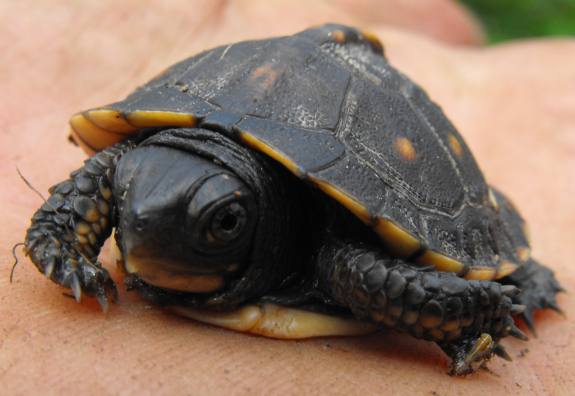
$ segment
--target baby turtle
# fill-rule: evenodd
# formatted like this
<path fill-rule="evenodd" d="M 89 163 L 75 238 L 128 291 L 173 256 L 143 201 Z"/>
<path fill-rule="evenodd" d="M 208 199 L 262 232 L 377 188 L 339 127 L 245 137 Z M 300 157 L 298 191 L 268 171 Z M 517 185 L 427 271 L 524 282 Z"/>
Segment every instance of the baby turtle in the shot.
<path fill-rule="evenodd" d="M 181 314 L 221 326 L 276 337 L 295 338 L 334 334 L 361 334 L 380 326 L 436 342 L 452 359 L 452 373 L 459 375 L 474 371 L 494 354 L 509 359 L 499 341 L 508 335 L 527 340 L 510 315 L 521 313 L 531 329 L 533 309 L 558 308 L 554 297 L 561 288 L 550 271 L 531 258 L 526 225 L 508 198 L 488 185 L 463 138 L 426 93 L 386 61 L 381 43 L 372 34 L 339 25 L 324 25 L 287 37 L 237 43 L 209 50 L 174 65 L 122 101 L 80 113 L 71 118 L 72 140 L 94 155 L 67 180 L 51 188 L 49 200 L 35 213 L 26 237 L 26 254 L 50 280 L 72 290 L 79 303 L 83 293 L 98 299 L 105 312 L 117 296 L 116 285 L 96 258 L 113 229 L 123 258 L 118 264 L 127 286 L 155 305 L 172 307 Z"/>

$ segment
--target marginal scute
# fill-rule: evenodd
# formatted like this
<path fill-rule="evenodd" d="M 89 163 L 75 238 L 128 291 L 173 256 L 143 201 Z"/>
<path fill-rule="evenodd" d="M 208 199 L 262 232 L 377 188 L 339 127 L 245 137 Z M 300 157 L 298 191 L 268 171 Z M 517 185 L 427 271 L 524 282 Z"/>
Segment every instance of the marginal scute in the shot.
<path fill-rule="evenodd" d="M 84 117 L 98 127 L 104 130 L 116 133 L 125 134 L 130 134 L 138 129 L 134 126 L 130 125 L 122 116 L 122 112 L 115 109 L 104 107 L 88 110 L 83 113 Z"/>
<path fill-rule="evenodd" d="M 83 148 L 87 153 L 92 154 L 125 139 L 125 136 L 106 131 L 98 127 L 85 118 L 82 114 L 77 114 L 70 119 L 71 135 L 75 142 Z"/>
<path fill-rule="evenodd" d="M 266 154 L 270 157 L 281 163 L 294 174 L 299 175 L 299 170 L 297 165 L 292 161 L 286 157 L 280 152 L 271 147 L 265 143 L 261 141 L 249 134 L 240 132 L 238 135 L 239 137 L 246 145 Z"/>
<path fill-rule="evenodd" d="M 489 280 L 490 281 L 496 278 L 498 270 L 495 268 L 478 266 L 476 267 L 471 267 L 465 276 L 466 279 Z"/>
<path fill-rule="evenodd" d="M 330 196 L 334 198 L 353 213 L 365 223 L 369 225 L 372 223 L 371 217 L 367 208 L 352 197 L 343 191 L 330 184 L 316 178 L 314 176 L 308 175 L 308 179 L 320 189 Z M 282 163 L 291 170 L 291 169 L 287 164 L 290 164 L 290 161 L 277 159 L 271 155 L 270 156 Z M 283 161 L 288 163 L 284 163 Z"/>
<path fill-rule="evenodd" d="M 517 270 L 519 266 L 516 264 L 510 263 L 505 261 L 501 261 L 498 266 L 497 271 L 497 279 L 501 278 L 510 274 Z M 524 263 L 529 257 L 529 250 L 527 248 L 527 256 L 524 261 L 522 257 L 522 263 Z"/>
<path fill-rule="evenodd" d="M 488 193 L 489 201 L 496 211 L 499 211 L 499 206 L 497 201 L 491 188 L 489 188 Z"/>
<path fill-rule="evenodd" d="M 531 243 L 531 234 L 529 226 L 527 222 L 523 222 L 522 226 L 521 224 L 522 231 L 526 239 L 529 244 Z"/>
<path fill-rule="evenodd" d="M 530 248 L 526 247 L 517 247 L 517 252 L 522 264 L 523 264 L 529 259 L 530 255 Z M 501 269 L 500 267 L 500 271 L 501 273 Z"/>
<path fill-rule="evenodd" d="M 261 149 L 274 154 L 279 161 L 286 160 L 297 165 L 299 177 L 304 177 L 310 172 L 329 166 L 345 152 L 344 146 L 331 135 L 298 127 L 261 119 L 247 118 L 242 121 L 235 128 L 239 133 L 240 138 L 249 144 L 257 143 Z"/>
<path fill-rule="evenodd" d="M 369 42 L 373 50 L 378 53 L 383 54 L 383 45 L 375 34 L 368 30 L 362 30 L 361 33 L 365 39 Z"/>
<path fill-rule="evenodd" d="M 426 250 L 423 255 L 416 259 L 416 262 L 422 264 L 434 264 L 437 270 L 448 272 L 452 272 L 458 274 L 464 273 L 466 269 L 466 265 L 456 260 L 438 252 Z"/>
<path fill-rule="evenodd" d="M 410 234 L 398 225 L 389 220 L 377 217 L 377 223 L 374 229 L 389 249 L 392 254 L 405 259 L 420 249 L 421 244 L 419 240 Z"/>
<path fill-rule="evenodd" d="M 168 126 L 193 127 L 196 125 L 196 118 L 193 114 L 164 111 L 137 110 L 125 114 L 124 116 L 128 123 L 134 127 L 143 128 L 149 127 Z"/>

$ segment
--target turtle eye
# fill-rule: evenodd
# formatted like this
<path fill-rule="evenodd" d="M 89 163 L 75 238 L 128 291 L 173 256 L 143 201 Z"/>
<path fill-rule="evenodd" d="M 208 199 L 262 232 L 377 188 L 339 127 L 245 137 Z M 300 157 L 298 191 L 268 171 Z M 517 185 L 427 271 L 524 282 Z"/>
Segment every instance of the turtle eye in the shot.
<path fill-rule="evenodd" d="M 187 212 L 187 234 L 188 242 L 193 249 L 199 252 L 220 255 L 248 244 L 257 219 L 257 210 L 253 194 L 242 181 L 229 174 L 218 174 L 203 181 L 201 187 L 194 191 Z"/>
<path fill-rule="evenodd" d="M 236 202 L 234 202 L 218 210 L 213 217 L 211 228 L 212 235 L 217 239 L 224 242 L 230 241 L 241 235 L 247 223 L 247 213 L 243 206 Z"/>

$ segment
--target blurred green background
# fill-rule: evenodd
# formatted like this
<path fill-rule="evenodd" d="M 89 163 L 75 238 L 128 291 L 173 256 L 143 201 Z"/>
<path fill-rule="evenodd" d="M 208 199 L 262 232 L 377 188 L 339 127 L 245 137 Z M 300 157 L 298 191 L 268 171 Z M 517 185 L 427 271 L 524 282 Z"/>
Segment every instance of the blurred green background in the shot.
<path fill-rule="evenodd" d="M 494 43 L 512 39 L 547 36 L 575 36 L 575 0 L 459 0 L 474 12 L 483 23 L 488 35 L 489 42 Z"/>

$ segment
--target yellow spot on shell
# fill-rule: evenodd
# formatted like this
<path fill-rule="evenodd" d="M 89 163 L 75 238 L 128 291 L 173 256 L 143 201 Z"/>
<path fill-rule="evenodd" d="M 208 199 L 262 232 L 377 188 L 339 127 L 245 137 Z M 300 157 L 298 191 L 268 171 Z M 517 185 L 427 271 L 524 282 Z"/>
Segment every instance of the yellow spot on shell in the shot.
<path fill-rule="evenodd" d="M 398 138 L 394 143 L 394 147 L 397 153 L 404 159 L 410 161 L 414 161 L 417 159 L 417 155 L 414 149 L 412 143 L 408 139 L 404 138 Z"/>
<path fill-rule="evenodd" d="M 265 89 L 269 88 L 275 80 L 279 74 L 275 71 L 271 70 L 271 64 L 267 64 L 261 67 L 260 67 L 253 72 L 251 74 L 254 79 L 255 79 L 263 75 L 267 77 L 266 78 L 261 86 Z M 257 101 L 257 98 L 254 98 L 254 101 Z"/>
<path fill-rule="evenodd" d="M 346 42 L 345 41 L 345 35 L 342 31 L 336 30 L 331 33 L 331 37 L 336 41 L 342 43 Z"/>
<path fill-rule="evenodd" d="M 450 147 L 452 151 L 457 157 L 461 157 L 462 155 L 462 148 L 460 143 L 456 137 L 452 134 L 450 134 L 448 138 L 449 144 Z"/>
<path fill-rule="evenodd" d="M 323 336 L 342 335 L 361 335 L 369 333 L 375 330 L 375 325 L 368 322 L 362 322 L 354 318 L 346 318 L 330 316 L 278 305 L 266 302 L 263 306 L 251 305 L 244 306 L 232 312 L 224 312 L 204 311 L 187 307 L 171 307 L 171 310 L 178 314 L 192 319 L 238 331 L 243 331 L 261 335 L 272 338 L 289 339 L 298 339 Z"/>

